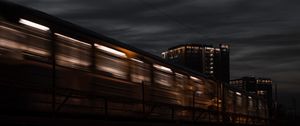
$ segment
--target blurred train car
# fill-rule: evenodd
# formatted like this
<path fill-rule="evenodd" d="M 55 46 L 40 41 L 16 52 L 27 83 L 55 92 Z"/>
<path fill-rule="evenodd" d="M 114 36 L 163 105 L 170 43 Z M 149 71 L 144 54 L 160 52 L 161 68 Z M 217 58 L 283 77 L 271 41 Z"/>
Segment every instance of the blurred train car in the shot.
<path fill-rule="evenodd" d="M 151 112 L 152 116 L 163 118 L 167 115 L 175 112 L 171 109 L 161 108 L 154 108 L 153 106 L 161 104 L 171 106 L 176 106 L 188 108 L 192 107 L 207 110 L 211 109 L 217 111 L 221 111 L 221 98 L 217 82 L 200 73 L 195 72 L 184 67 L 169 63 L 160 58 L 130 46 L 121 43 L 117 41 L 84 29 L 67 22 L 60 20 L 40 12 L 7 3 L 0 3 L 0 34 L 1 82 L 1 96 L 1 110 L 7 111 L 40 112 L 57 112 L 67 114 L 81 113 L 82 114 L 102 114 L 119 115 L 138 117 L 142 111 Z M 253 97 L 236 92 L 226 88 L 225 98 L 226 102 L 226 112 L 248 115 L 253 115 L 258 112 L 261 116 L 265 115 L 264 102 Z M 179 109 L 174 115 L 184 118 L 192 116 L 193 111 L 189 109 Z"/>

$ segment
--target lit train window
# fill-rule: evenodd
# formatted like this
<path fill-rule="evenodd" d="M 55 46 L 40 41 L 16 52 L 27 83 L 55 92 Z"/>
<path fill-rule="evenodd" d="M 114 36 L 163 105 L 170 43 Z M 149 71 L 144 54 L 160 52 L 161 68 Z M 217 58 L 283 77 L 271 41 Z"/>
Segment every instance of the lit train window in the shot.
<path fill-rule="evenodd" d="M 243 108 L 244 110 L 243 101 L 243 95 L 241 94 L 242 95 L 238 95 L 237 92 L 235 96 L 236 100 L 236 112 L 238 113 L 242 113 L 244 112 Z"/>
<path fill-rule="evenodd" d="M 256 105 L 254 104 L 256 104 L 254 99 L 251 97 L 252 98 L 248 99 L 248 106 L 249 114 L 251 115 L 255 115 L 256 113 Z"/>
<path fill-rule="evenodd" d="M 142 61 L 137 59 L 131 58 L 132 62 L 131 63 L 130 69 L 131 74 L 130 76 L 132 81 L 135 82 L 139 83 L 146 82 L 150 82 L 150 65 L 145 63 Z"/>
<path fill-rule="evenodd" d="M 196 99 L 196 103 L 198 103 L 200 107 L 207 107 L 213 105 L 213 103 L 214 103 L 212 99 L 215 99 L 216 103 L 218 101 L 214 95 L 214 94 L 211 93 L 208 89 L 207 85 L 204 85 L 203 81 L 202 80 L 198 78 L 193 78 L 192 76 L 190 77 L 192 81 L 191 80 L 193 87 L 194 85 L 194 89 L 196 94 L 195 93 Z"/>
<path fill-rule="evenodd" d="M 10 56 L 8 57 L 21 59 L 26 58 L 26 59 L 43 60 L 43 61 L 48 60 L 48 59 L 50 55 L 50 41 L 46 36 L 45 34 L 40 36 L 37 35 L 32 32 L 26 31 L 21 28 L 17 28 L 17 26 L 10 25 L 3 22 L 0 22 L 0 53 L 3 55 Z"/>
<path fill-rule="evenodd" d="M 259 98 L 257 102 L 258 102 L 257 105 L 259 112 L 258 110 L 258 114 L 260 117 L 264 117 L 265 115 L 265 106 L 264 108 L 265 105 L 263 101 L 263 99 Z"/>
<path fill-rule="evenodd" d="M 248 96 L 248 103 L 250 108 L 254 107 L 253 106 L 253 100 L 251 96 Z"/>
<path fill-rule="evenodd" d="M 176 85 L 176 86 L 180 88 L 184 88 L 184 84 L 185 86 L 188 82 L 188 77 L 185 75 L 177 73 L 175 73 L 176 79 L 175 77 Z"/>
<path fill-rule="evenodd" d="M 242 95 L 242 100 L 241 107 L 241 111 L 243 114 L 247 114 L 247 105 L 248 107 L 247 98 L 249 98 L 245 95 Z"/>
<path fill-rule="evenodd" d="M 163 72 L 159 71 L 154 71 L 154 81 L 155 83 L 170 87 L 171 85 L 172 87 L 173 81 L 173 76 L 174 75 Z"/>
<path fill-rule="evenodd" d="M 88 66 L 90 66 L 91 56 L 91 45 L 87 43 L 83 42 L 73 38 L 71 38 L 61 34 L 55 33 L 56 37 L 57 46 L 56 57 L 56 63 L 60 65 L 68 67 L 77 68 L 87 69 Z"/>
<path fill-rule="evenodd" d="M 198 78 L 193 76 L 190 76 L 190 80 L 193 80 L 191 82 L 193 86 L 193 87 L 197 88 L 194 90 L 197 90 L 202 91 L 206 93 L 205 89 L 206 87 L 201 79 Z"/>
<path fill-rule="evenodd" d="M 154 81 L 155 83 L 170 87 L 171 85 L 172 87 L 173 81 L 173 77 L 172 73 L 173 71 L 169 68 L 161 65 L 155 64 L 153 64 L 153 66 L 156 70 L 154 72 Z"/>
<path fill-rule="evenodd" d="M 207 94 L 209 99 L 211 99 L 215 97 L 216 97 L 217 92 L 216 89 L 217 91 L 216 86 L 218 85 L 214 82 L 209 82 L 209 81 L 205 84 L 203 85 L 205 85 L 205 89 L 204 89 L 206 94 Z"/>
<path fill-rule="evenodd" d="M 115 78 L 127 79 L 128 77 L 128 63 L 125 59 L 113 56 L 103 52 L 102 50 L 98 50 L 97 48 L 96 53 L 96 69 L 103 73 L 104 74 L 110 76 L 117 77 Z"/>
<path fill-rule="evenodd" d="M 234 93 L 232 91 L 228 90 L 226 93 L 225 100 L 227 102 L 224 102 L 228 105 L 226 106 L 227 108 L 227 112 L 234 112 L 234 108 L 235 110 L 234 105 L 234 101 L 233 103 L 234 99 Z"/>
<path fill-rule="evenodd" d="M 240 95 L 236 95 L 236 102 L 238 106 L 241 106 L 242 104 L 242 96 Z"/>

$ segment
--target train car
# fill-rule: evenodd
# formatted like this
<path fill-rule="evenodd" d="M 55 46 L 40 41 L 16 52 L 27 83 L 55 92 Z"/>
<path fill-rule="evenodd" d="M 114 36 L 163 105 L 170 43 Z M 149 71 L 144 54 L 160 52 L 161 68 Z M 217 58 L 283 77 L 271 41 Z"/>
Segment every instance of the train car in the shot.
<path fill-rule="evenodd" d="M 115 40 L 85 29 L 71 23 L 56 18 L 41 12 L 10 3 L 0 2 L 0 33 L 1 83 L 1 109 L 9 114 L 10 111 L 19 112 L 54 113 L 58 114 L 75 115 L 85 114 L 121 116 L 140 117 L 140 115 L 158 118 L 165 118 L 169 117 L 181 119 L 187 119 L 195 116 L 196 107 L 198 110 L 221 111 L 220 106 L 221 97 L 218 83 L 205 75 L 175 64 L 166 61 L 158 57 Z M 254 113 L 254 101 L 248 102 L 248 97 L 234 93 L 229 94 L 224 98 L 228 101 L 227 112 L 237 113 L 247 115 L 247 105 L 252 109 L 250 113 Z M 263 109 L 262 101 L 257 103 L 262 107 L 259 110 Z M 233 92 L 229 89 L 226 89 L 227 92 Z"/>

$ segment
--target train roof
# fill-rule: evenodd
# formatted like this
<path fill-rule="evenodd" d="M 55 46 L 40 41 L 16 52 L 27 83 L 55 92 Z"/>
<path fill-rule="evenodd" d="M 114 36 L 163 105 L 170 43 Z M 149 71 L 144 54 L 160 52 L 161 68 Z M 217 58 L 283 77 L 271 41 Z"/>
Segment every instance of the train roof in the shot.
<path fill-rule="evenodd" d="M 69 31 L 73 31 L 73 34 L 83 34 L 90 37 L 102 40 L 113 45 L 115 45 L 129 50 L 158 61 L 171 66 L 174 68 L 178 68 L 181 69 L 190 74 L 200 76 L 207 79 L 213 79 L 202 73 L 197 72 L 181 65 L 172 63 L 163 59 L 162 58 L 144 51 L 135 47 L 129 45 L 117 40 L 103 35 L 87 29 L 69 22 L 37 10 L 9 2 L 4 1 L 0 1 L 0 12 L 6 19 L 7 20 L 14 22 L 20 18 L 20 17 L 25 18 L 31 19 L 40 23 L 52 29 L 62 29 L 59 27 L 63 27 L 63 29 L 67 29 Z"/>

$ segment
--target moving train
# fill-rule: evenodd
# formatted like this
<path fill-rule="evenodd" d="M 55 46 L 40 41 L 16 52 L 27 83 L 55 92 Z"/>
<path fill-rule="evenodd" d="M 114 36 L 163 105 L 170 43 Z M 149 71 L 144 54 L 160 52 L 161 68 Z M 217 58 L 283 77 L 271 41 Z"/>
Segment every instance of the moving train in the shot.
<path fill-rule="evenodd" d="M 200 110 L 207 115 L 211 113 L 226 113 L 226 119 L 234 122 L 245 123 L 250 120 L 256 118 L 267 118 L 266 105 L 262 99 L 218 83 L 214 79 L 210 78 L 205 75 L 175 64 L 166 61 L 158 57 L 115 40 L 85 29 L 73 24 L 38 11 L 13 4 L 4 2 L 0 2 L 0 58 L 1 70 L 0 91 L 1 111 L 9 113 L 52 113 L 76 115 L 86 114 L 134 117 L 138 118 L 141 114 L 150 118 L 157 118 L 162 119 L 167 118 L 171 115 L 172 119 L 191 120 L 196 116 L 200 118 Z M 220 118 L 219 114 L 211 114 L 212 117 L 205 116 L 202 120 L 211 120 Z M 242 115 L 238 119 L 238 115 Z"/>

